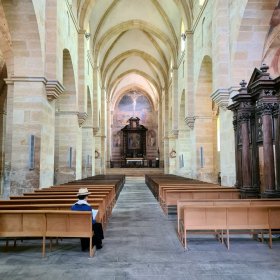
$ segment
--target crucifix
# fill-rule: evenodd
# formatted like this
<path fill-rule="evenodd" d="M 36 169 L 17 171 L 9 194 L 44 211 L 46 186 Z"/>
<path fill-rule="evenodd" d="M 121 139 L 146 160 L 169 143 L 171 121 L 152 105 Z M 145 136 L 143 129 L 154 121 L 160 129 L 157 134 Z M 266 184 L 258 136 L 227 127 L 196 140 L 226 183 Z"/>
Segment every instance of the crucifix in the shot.
<path fill-rule="evenodd" d="M 142 95 L 138 93 L 134 91 L 134 92 L 128 94 L 133 100 L 133 118 L 134 116 L 136 104 L 136 99 L 140 96 Z"/>

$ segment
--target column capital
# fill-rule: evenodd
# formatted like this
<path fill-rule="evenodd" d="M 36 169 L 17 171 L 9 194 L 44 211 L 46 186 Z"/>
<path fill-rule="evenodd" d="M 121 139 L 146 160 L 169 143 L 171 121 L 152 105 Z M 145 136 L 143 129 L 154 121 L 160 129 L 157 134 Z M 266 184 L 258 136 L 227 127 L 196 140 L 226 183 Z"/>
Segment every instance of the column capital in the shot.
<path fill-rule="evenodd" d="M 27 83 L 33 82 L 40 83 L 40 82 L 44 84 L 46 88 L 46 92 L 47 98 L 49 103 L 58 98 L 60 95 L 65 89 L 65 87 L 56 79 L 48 79 L 44 76 L 17 76 L 11 75 L 10 77 L 5 79 L 6 84 L 8 85 L 12 85 L 16 82 L 29 82 Z"/>
<path fill-rule="evenodd" d="M 95 137 L 98 132 L 99 132 L 100 128 L 98 127 L 93 127 L 93 134 Z"/>
<path fill-rule="evenodd" d="M 187 125 L 193 130 L 194 128 L 194 124 L 195 120 L 194 117 L 186 117 L 184 120 Z"/>
<path fill-rule="evenodd" d="M 48 79 L 46 86 L 46 90 L 47 98 L 49 103 L 53 101 L 54 99 L 58 99 L 59 95 L 64 92 L 65 88 L 58 80 L 54 79 L 50 79 L 49 81 Z"/>
<path fill-rule="evenodd" d="M 211 99 L 220 107 L 225 111 L 227 110 L 227 106 L 229 105 L 229 100 L 233 93 L 237 93 L 240 86 L 231 86 L 227 88 L 220 87 L 215 90 L 210 96 Z"/>
<path fill-rule="evenodd" d="M 275 110 L 276 107 L 276 110 L 278 105 L 278 109 L 279 111 L 279 107 L 278 103 L 262 103 L 259 101 L 257 101 L 256 106 L 257 104 L 257 109 L 261 110 L 262 116 L 267 115 L 272 115 L 274 110 Z"/>
<path fill-rule="evenodd" d="M 178 139 L 179 134 L 179 130 L 175 129 L 176 130 L 171 130 L 171 131 L 176 139 Z"/>
<path fill-rule="evenodd" d="M 85 112 L 78 112 L 78 118 L 79 126 L 81 127 L 84 122 L 88 116 L 89 115 Z"/>
<path fill-rule="evenodd" d="M 251 114 L 249 113 L 239 113 L 238 116 L 238 121 L 242 123 L 246 123 L 250 120 L 251 116 Z"/>

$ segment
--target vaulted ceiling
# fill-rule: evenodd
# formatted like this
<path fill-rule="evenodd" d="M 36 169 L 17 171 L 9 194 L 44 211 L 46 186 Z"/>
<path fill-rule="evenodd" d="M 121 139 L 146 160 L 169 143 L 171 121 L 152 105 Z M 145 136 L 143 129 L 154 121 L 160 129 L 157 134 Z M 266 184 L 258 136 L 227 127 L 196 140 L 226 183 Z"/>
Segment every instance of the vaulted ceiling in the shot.
<path fill-rule="evenodd" d="M 77 7 L 77 12 L 79 16 L 80 27 L 84 29 L 88 29 L 91 35 L 90 40 L 92 40 L 92 53 L 95 65 L 100 70 L 102 87 L 108 88 L 108 97 L 114 102 L 125 90 L 139 88 L 149 94 L 155 105 L 160 97 L 163 88 L 167 86 L 170 76 L 170 66 L 177 66 L 177 61 L 181 54 L 180 42 L 181 40 L 181 26 L 183 20 L 186 31 L 191 28 L 192 15 L 191 14 L 193 0 L 83 0 L 78 0 Z"/>

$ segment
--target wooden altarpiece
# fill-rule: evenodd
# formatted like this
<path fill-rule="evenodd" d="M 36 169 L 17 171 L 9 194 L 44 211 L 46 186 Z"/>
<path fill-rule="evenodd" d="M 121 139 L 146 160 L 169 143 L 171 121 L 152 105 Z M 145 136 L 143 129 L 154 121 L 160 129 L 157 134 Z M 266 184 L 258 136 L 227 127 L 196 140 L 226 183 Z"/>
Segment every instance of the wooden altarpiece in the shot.
<path fill-rule="evenodd" d="M 255 68 L 247 87 L 244 80 L 240 83 L 241 87 L 238 94 L 231 98 L 234 103 L 227 108 L 233 112 L 233 123 L 235 135 L 236 182 L 236 187 L 240 189 L 242 198 L 257 198 L 260 196 L 264 198 L 275 198 L 280 197 L 280 123 L 279 118 L 280 88 L 280 77 L 273 79 L 267 71 L 270 68 L 264 64 L 259 68 Z M 260 179 L 260 149 L 262 150 L 263 156 L 263 174 L 264 172 L 263 183 Z M 260 193 L 260 184 L 264 185 L 264 192 Z"/>
<path fill-rule="evenodd" d="M 123 152 L 122 150 L 123 155 L 127 158 L 140 157 L 142 158 L 146 156 L 146 132 L 148 129 L 142 125 L 139 124 L 140 119 L 137 117 L 131 117 L 129 120 L 129 124 L 125 126 L 122 130 L 123 134 Z"/>

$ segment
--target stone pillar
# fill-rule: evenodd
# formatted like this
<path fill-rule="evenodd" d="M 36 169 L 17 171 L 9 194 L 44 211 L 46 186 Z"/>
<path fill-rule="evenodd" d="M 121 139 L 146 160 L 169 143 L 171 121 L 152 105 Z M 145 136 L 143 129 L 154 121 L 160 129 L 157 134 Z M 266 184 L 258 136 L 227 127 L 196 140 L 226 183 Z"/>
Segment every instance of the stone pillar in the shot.
<path fill-rule="evenodd" d="M 108 163 L 108 168 L 111 166 L 109 166 L 111 151 L 111 131 L 112 117 L 111 106 L 111 102 L 109 99 L 107 102 L 107 113 L 106 111 L 107 117 L 107 137 L 107 148 L 106 146 L 107 151 L 106 156 L 106 160 Z"/>
<path fill-rule="evenodd" d="M 82 129 L 82 137 L 83 141 L 82 145 L 83 153 L 82 172 L 82 178 L 84 178 L 91 177 L 93 172 L 93 163 L 92 165 L 93 159 L 91 158 L 95 157 L 93 142 L 93 127 L 91 126 L 83 126 Z M 87 163 L 88 157 L 89 155 L 89 167 L 87 167 Z"/>
<path fill-rule="evenodd" d="M 54 106 L 48 103 L 46 92 L 47 79 L 42 76 L 12 76 L 5 81 L 8 85 L 7 109 L 8 113 L 7 117 L 6 140 L 5 170 L 4 197 L 6 199 L 11 195 L 20 195 L 24 192 L 31 192 L 35 189 L 44 187 L 48 187 L 53 184 L 53 171 L 54 167 L 53 158 L 53 150 L 52 146 L 54 141 L 54 130 L 52 124 L 54 121 Z M 30 135 L 35 135 L 35 146 L 34 169 L 30 170 L 28 166 L 29 140 Z"/>
<path fill-rule="evenodd" d="M 179 146 L 179 130 L 172 130 L 173 136 L 174 134 L 175 142 L 175 152 L 176 150 L 175 166 L 176 170 L 174 174 L 178 174 L 180 167 L 180 156 L 179 149 L 180 151 Z"/>
<path fill-rule="evenodd" d="M 169 146 L 169 139 L 168 137 L 164 137 L 163 139 L 164 147 L 164 174 L 169 174 L 170 167 L 168 165 L 168 157 L 169 159 L 169 163 L 170 163 Z"/>
<path fill-rule="evenodd" d="M 56 147 L 55 156 L 56 178 L 56 182 L 58 185 L 69 182 L 74 180 L 79 179 L 81 172 L 81 163 L 77 162 L 82 160 L 77 157 L 77 153 L 79 157 L 79 151 L 77 150 L 81 148 L 81 144 L 79 141 L 81 135 L 80 129 L 78 123 L 78 111 L 62 111 L 58 110 L 56 113 Z M 69 167 L 69 152 L 71 146 L 72 148 L 72 167 Z"/>
<path fill-rule="evenodd" d="M 14 88 L 14 84 L 12 80 L 6 80 L 7 88 L 7 107 L 6 128 L 5 149 L 5 159 L 4 176 L 3 197 L 5 200 L 9 199 L 10 195 L 11 176 L 12 156 L 12 147 L 13 125 L 13 106 Z"/>
<path fill-rule="evenodd" d="M 173 67 L 172 76 L 172 122 L 171 127 L 175 134 L 178 129 L 179 121 L 178 122 L 179 117 L 180 107 L 179 99 L 178 86 L 178 69 L 177 67 Z"/>

